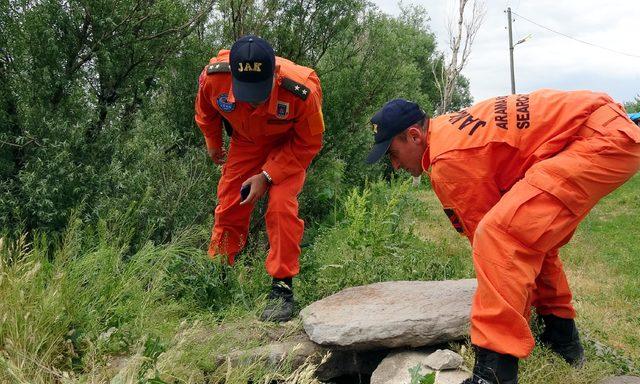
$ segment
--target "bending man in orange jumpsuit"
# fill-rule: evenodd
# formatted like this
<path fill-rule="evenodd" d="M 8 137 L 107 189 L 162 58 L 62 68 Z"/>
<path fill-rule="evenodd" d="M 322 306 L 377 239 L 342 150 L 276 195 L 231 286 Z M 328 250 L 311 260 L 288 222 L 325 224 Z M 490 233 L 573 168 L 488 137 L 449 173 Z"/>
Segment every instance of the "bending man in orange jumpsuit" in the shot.
<path fill-rule="evenodd" d="M 321 107 L 322 95 L 319 79 L 313 70 L 274 55 L 272 47 L 264 40 L 256 36 L 245 36 L 236 41 L 231 50 L 221 50 L 204 69 L 199 79 L 199 88 L 195 105 L 195 119 L 204 135 L 209 155 L 216 164 L 224 164 L 217 191 L 218 201 L 209 252 L 211 256 L 224 255 L 230 264 L 245 244 L 251 212 L 255 203 L 267 192 L 269 196 L 266 223 L 270 247 L 266 260 L 266 270 L 273 278 L 269 301 L 261 317 L 263 320 L 286 321 L 292 317 L 293 307 L 292 277 L 299 272 L 300 243 L 305 223 L 298 217 L 298 196 L 303 186 L 306 169 L 321 148 L 324 126 Z M 223 124 L 232 129 L 228 157 L 223 147 L 222 134 Z M 241 200 L 241 189 L 249 191 L 247 197 Z"/>
<path fill-rule="evenodd" d="M 535 307 L 546 326 L 541 340 L 570 363 L 577 366 L 583 363 L 584 354 L 574 322 L 575 312 L 571 302 L 572 297 L 557 250 L 568 242 L 577 226 L 595 204 L 634 175 L 640 167 L 640 129 L 629 120 L 622 107 L 605 94 L 585 91 L 571 92 L 541 90 L 532 93 L 492 98 L 458 112 L 428 119 L 415 103 L 400 99 L 390 101 L 371 119 L 375 133 L 375 145 L 366 161 L 372 164 L 388 152 L 393 167 L 405 169 L 416 177 L 429 169 L 432 186 L 456 230 L 467 236 L 472 245 L 478 287 L 473 300 L 471 316 L 471 339 L 476 351 L 474 376 L 464 383 L 517 384 L 518 359 L 528 356 L 534 347 L 534 340 L 528 324 L 531 306 Z"/>

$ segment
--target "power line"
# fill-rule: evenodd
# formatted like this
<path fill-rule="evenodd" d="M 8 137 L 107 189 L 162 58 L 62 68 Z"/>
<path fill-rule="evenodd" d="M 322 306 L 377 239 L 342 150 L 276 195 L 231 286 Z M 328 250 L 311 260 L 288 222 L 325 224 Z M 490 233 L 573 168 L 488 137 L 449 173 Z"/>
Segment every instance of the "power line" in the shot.
<path fill-rule="evenodd" d="M 635 58 L 640 58 L 640 55 L 636 55 L 623 52 L 619 51 L 592 43 L 579 39 L 558 31 L 552 29 L 527 18 L 513 11 L 511 11 L 512 14 L 542 28 L 543 28 L 549 31 L 578 42 L 591 46 L 609 51 L 615 53 Z"/>

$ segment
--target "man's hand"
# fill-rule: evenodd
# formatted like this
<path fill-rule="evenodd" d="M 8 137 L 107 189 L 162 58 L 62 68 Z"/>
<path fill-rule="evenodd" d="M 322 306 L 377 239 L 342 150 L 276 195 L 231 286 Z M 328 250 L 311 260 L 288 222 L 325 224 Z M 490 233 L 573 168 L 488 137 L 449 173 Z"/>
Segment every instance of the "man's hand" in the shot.
<path fill-rule="evenodd" d="M 240 205 L 248 204 L 257 202 L 264 195 L 268 188 L 269 184 L 265 176 L 261 173 L 250 177 L 242 183 L 242 186 L 247 185 L 251 185 L 249 194 L 246 199 L 240 202 Z"/>
<path fill-rule="evenodd" d="M 208 154 L 215 164 L 221 165 L 225 163 L 227 154 L 225 148 L 223 147 L 219 147 L 221 148 L 208 148 Z"/>

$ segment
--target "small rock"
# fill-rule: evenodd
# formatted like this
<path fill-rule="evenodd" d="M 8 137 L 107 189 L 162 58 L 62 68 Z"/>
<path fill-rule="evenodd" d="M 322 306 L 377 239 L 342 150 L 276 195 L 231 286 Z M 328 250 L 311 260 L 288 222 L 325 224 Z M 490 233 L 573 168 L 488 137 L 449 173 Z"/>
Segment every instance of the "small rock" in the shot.
<path fill-rule="evenodd" d="M 394 352 L 388 355 L 380 364 L 372 374 L 370 384 L 390 384 L 411 383 L 411 374 L 409 370 L 416 366 L 420 366 L 420 374 L 426 374 L 434 371 L 425 365 L 430 352 L 414 351 L 403 351 L 399 352 Z"/>
<path fill-rule="evenodd" d="M 461 384 L 465 380 L 471 377 L 471 373 L 465 371 L 459 370 L 449 370 L 447 371 L 441 371 L 437 373 L 436 380 L 435 384 Z"/>
<path fill-rule="evenodd" d="M 456 369 L 460 367 L 463 363 L 463 358 L 459 354 L 447 349 L 443 350 L 439 349 L 433 353 L 428 356 L 425 364 L 429 367 L 435 370 L 447 370 Z"/>
<path fill-rule="evenodd" d="M 107 331 L 103 333 L 98 336 L 98 340 L 103 341 L 105 341 L 109 339 L 117 330 L 117 328 L 115 327 L 110 327 Z"/>
<path fill-rule="evenodd" d="M 411 370 L 418 366 L 420 374 L 425 375 L 435 371 L 426 364 L 433 350 L 416 350 L 412 351 L 398 351 L 390 353 L 380 364 L 372 374 L 370 384 L 409 384 L 411 381 Z M 450 370 L 446 371 L 436 371 L 436 384 L 459 384 L 471 376 L 470 373 L 459 370 Z"/>
<path fill-rule="evenodd" d="M 634 376 L 618 376 L 616 377 L 610 377 L 601 382 L 601 384 L 640 384 L 640 377 Z"/>

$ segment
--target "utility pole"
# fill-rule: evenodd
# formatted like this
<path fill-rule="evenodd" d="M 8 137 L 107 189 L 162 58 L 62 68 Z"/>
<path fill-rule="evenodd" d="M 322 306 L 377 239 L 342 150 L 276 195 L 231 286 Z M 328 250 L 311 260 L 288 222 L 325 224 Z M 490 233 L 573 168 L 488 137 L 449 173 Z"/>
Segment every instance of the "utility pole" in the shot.
<path fill-rule="evenodd" d="M 513 54 L 514 48 L 512 34 L 512 20 L 511 9 L 509 6 L 507 10 L 508 20 L 509 41 L 510 59 L 510 63 L 511 85 L 511 94 L 515 94 L 515 84 L 514 65 L 514 61 Z"/>

